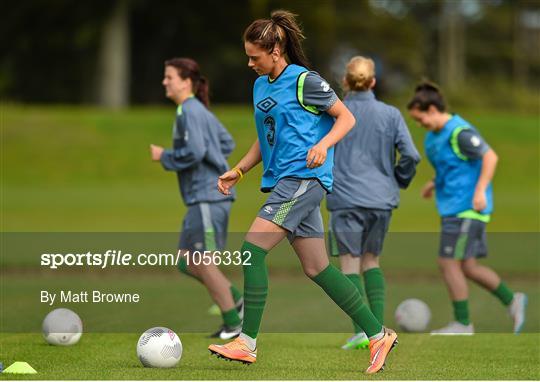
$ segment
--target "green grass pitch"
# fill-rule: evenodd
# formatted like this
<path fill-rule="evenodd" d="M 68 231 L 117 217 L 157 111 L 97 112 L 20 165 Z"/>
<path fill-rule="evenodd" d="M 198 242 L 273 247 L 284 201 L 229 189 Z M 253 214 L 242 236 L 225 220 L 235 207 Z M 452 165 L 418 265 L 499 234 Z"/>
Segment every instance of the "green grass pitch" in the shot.
<path fill-rule="evenodd" d="M 362 372 L 368 365 L 369 354 L 368 350 L 342 351 L 337 349 L 346 335 L 342 333 L 262 334 L 259 338 L 259 351 L 257 363 L 249 366 L 222 360 L 210 355 L 206 349 L 210 341 L 201 334 L 181 334 L 184 350 L 180 363 L 172 369 L 154 369 L 142 367 L 137 358 L 135 347 L 139 334 L 92 334 L 84 334 L 79 343 L 71 347 L 55 347 L 46 344 L 39 334 L 3 334 L 1 358 L 6 363 L 17 360 L 26 360 L 37 370 L 39 374 L 22 376 L 2 374 L 0 378 L 8 380 L 27 379 L 60 379 L 121 380 L 125 379 L 226 380 L 292 380 L 321 379 L 326 380 L 393 379 L 464 380 L 475 379 L 494 380 L 539 379 L 538 349 L 540 338 L 539 334 L 528 334 L 517 336 L 509 334 L 481 334 L 470 337 L 435 338 L 425 334 L 405 334 L 400 336 L 400 343 L 390 354 L 385 371 L 369 377 Z M 15 353 L 6 354 L 6 349 L 17 349 Z"/>
<path fill-rule="evenodd" d="M 207 315 L 207 309 L 211 303 L 203 287 L 172 270 L 148 275 L 144 277 L 113 273 L 100 276 L 63 275 L 52 280 L 46 275 L 33 274 L 32 280 L 28 280 L 28 274 L 15 272 L 4 279 L 2 307 L 17 307 L 12 310 L 3 309 L 4 323 L 16 328 L 15 321 L 26 328 L 31 327 L 33 333 L 0 333 L 0 359 L 6 367 L 14 361 L 28 361 L 38 372 L 36 376 L 29 375 L 24 378 L 49 379 L 346 379 L 363 379 L 368 360 L 368 351 L 344 351 L 339 348 L 350 334 L 351 322 L 324 294 L 316 285 L 302 275 L 297 267 L 296 272 L 275 270 L 270 279 L 271 286 L 259 341 L 259 359 L 257 364 L 248 366 L 226 362 L 211 356 L 206 349 L 212 341 L 205 336 L 219 326 L 220 318 Z M 474 286 L 471 291 L 471 317 L 479 333 L 470 338 L 432 337 L 426 334 L 400 334 L 399 344 L 392 353 L 386 371 L 368 379 L 539 379 L 538 349 L 540 345 L 539 310 L 540 292 L 533 281 L 512 279 L 511 284 L 529 294 L 530 304 L 525 333 L 518 335 L 509 334 L 511 323 L 503 306 L 486 292 Z M 120 305 L 63 304 L 79 313 L 85 325 L 85 333 L 77 345 L 67 348 L 47 346 L 40 333 L 41 320 L 51 308 L 32 303 L 37 292 L 44 285 L 53 290 L 65 288 L 80 289 L 87 285 L 110 291 L 140 291 L 144 298 L 140 304 Z M 442 283 L 432 276 L 412 279 L 387 271 L 389 281 L 385 316 L 388 326 L 396 327 L 392 313 L 397 304 L 405 298 L 413 296 L 428 302 L 433 314 L 431 329 L 445 324 L 452 313 Z M 143 369 L 136 357 L 136 344 L 140 333 L 153 326 L 167 326 L 178 333 L 184 345 L 184 355 L 178 367 L 170 370 Z M 232 272 L 232 280 L 238 284 L 240 280 L 239 272 Z M 4 379 L 23 378 L 10 375 L 0 375 Z"/>
<path fill-rule="evenodd" d="M 425 334 L 400 334 L 400 343 L 391 354 L 386 371 L 368 378 L 363 373 L 368 363 L 368 352 L 339 350 L 352 328 L 348 318 L 302 273 L 298 261 L 285 244 L 269 254 L 270 288 L 259 344 L 259 361 L 251 366 L 229 363 L 211 356 L 206 349 L 211 342 L 205 336 L 219 326 L 220 318 L 206 314 L 211 302 L 203 287 L 172 269 L 104 271 L 52 271 L 41 268 L 34 255 L 44 243 L 36 240 L 27 244 L 30 250 L 11 253 L 5 245 L 0 252 L 0 309 L 1 313 L 0 360 L 6 367 L 15 361 L 28 361 L 39 374 L 19 376 L 0 374 L 0 379 L 180 379 L 203 380 L 260 379 L 427 379 L 540 380 L 540 294 L 539 145 L 538 116 L 476 110 L 457 110 L 478 128 L 500 157 L 495 182 L 495 213 L 488 227 L 490 255 L 485 263 L 494 267 L 513 289 L 526 292 L 530 298 L 525 334 L 509 335 L 511 324 L 504 307 L 487 292 L 471 284 L 470 313 L 478 334 L 469 338 L 435 338 Z M 139 232 L 144 240 L 146 232 L 177 232 L 185 209 L 179 198 L 175 176 L 149 160 L 149 143 L 169 146 L 174 107 L 146 107 L 113 112 L 84 107 L 2 105 L 2 158 L 1 234 L 16 232 Z M 381 262 L 387 281 L 386 324 L 394 328 L 393 310 L 404 298 L 417 297 L 427 302 L 433 312 L 429 330 L 444 325 L 451 317 L 451 306 L 436 266 L 438 219 L 433 203 L 420 199 L 419 191 L 433 173 L 425 157 L 409 190 L 403 192 L 400 207 L 394 214 Z M 141 304 L 126 305 L 65 304 L 81 316 L 86 330 L 78 345 L 67 348 L 47 346 L 40 333 L 41 320 L 51 308 L 38 302 L 40 289 L 96 289 L 140 292 L 143 297 Z M 182 360 L 175 369 L 144 369 L 137 360 L 135 346 L 140 333 L 153 326 L 167 326 L 179 334 L 185 348 Z M 238 198 L 232 207 L 229 241 L 239 241 L 266 197 L 258 191 L 260 167 L 245 177 L 238 189 Z M 251 108 L 239 106 L 219 106 L 212 109 L 236 139 L 237 147 L 229 162 L 234 164 L 256 138 Z M 408 121 L 416 145 L 422 153 L 423 130 Z M 241 288 L 241 271 L 236 267 L 223 269 Z"/>
<path fill-rule="evenodd" d="M 124 232 L 177 231 L 185 208 L 180 201 L 175 175 L 164 171 L 159 164 L 150 162 L 149 143 L 170 146 L 174 107 L 135 108 L 119 112 L 112 112 L 94 108 L 13 106 L 7 105 L 3 108 L 2 144 L 3 172 L 3 231 L 120 231 Z M 457 110 L 461 115 L 477 127 L 500 158 L 494 182 L 495 196 L 495 212 L 488 229 L 499 232 L 538 232 L 540 228 L 539 142 L 538 115 L 503 113 L 495 111 Z M 390 230 L 402 232 L 433 232 L 438 230 L 437 216 L 433 202 L 424 201 L 419 196 L 422 185 L 434 175 L 423 153 L 424 130 L 408 119 L 413 139 L 424 157 L 418 168 L 418 172 L 409 189 L 402 193 L 400 206 L 394 215 Z M 233 232 L 245 232 L 266 196 L 259 192 L 260 166 L 247 175 L 237 189 L 238 199 L 232 209 L 229 229 Z M 237 146 L 229 161 L 232 165 L 239 160 L 256 138 L 251 107 L 221 106 L 212 109 L 234 137 Z"/>

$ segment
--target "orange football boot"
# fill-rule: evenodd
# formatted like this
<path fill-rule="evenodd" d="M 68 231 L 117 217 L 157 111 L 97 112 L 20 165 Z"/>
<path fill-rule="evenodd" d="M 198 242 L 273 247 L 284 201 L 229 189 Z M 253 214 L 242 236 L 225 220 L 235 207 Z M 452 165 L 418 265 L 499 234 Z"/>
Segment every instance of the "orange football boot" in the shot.
<path fill-rule="evenodd" d="M 397 339 L 397 335 L 394 331 L 390 329 L 384 328 L 384 333 L 383 337 L 377 340 L 375 339 L 370 340 L 369 346 L 370 352 L 370 365 L 365 372 L 368 374 L 378 373 L 377 372 L 384 368 L 385 362 L 388 355 L 393 348 L 398 343 Z"/>
<path fill-rule="evenodd" d="M 230 361 L 234 361 L 241 362 L 245 364 L 251 364 L 256 362 L 257 350 L 250 350 L 246 343 L 242 338 L 239 337 L 234 340 L 226 344 L 222 345 L 214 344 L 210 345 L 208 349 L 211 353 L 216 355 L 218 358 L 222 358 Z"/>

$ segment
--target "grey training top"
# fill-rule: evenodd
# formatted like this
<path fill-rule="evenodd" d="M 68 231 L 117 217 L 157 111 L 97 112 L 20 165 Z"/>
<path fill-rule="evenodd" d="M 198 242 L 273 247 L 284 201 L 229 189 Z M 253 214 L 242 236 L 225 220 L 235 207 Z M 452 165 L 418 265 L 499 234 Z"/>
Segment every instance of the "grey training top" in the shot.
<path fill-rule="evenodd" d="M 191 97 L 178 106 L 176 118 L 173 127 L 173 149 L 165 149 L 160 159 L 165 170 L 176 171 L 180 190 L 185 204 L 190 205 L 202 202 L 213 202 L 229 200 L 234 200 L 234 193 L 226 197 L 217 190 L 218 177 L 229 169 L 227 158 L 231 153 L 235 145 L 231 136 L 225 128 L 213 114 L 195 97 Z"/>
<path fill-rule="evenodd" d="M 397 207 L 399 203 L 399 188 L 407 188 L 416 172 L 416 165 L 420 160 L 420 156 L 412 140 L 404 120 L 398 109 L 377 100 L 371 91 L 352 92 L 345 98 L 344 103 L 356 118 L 356 126 L 335 146 L 334 167 L 334 191 L 327 196 L 327 209 L 332 210 L 360 207 L 378 209 L 389 210 Z M 396 150 L 400 155 L 399 159 L 396 164 Z"/>
<path fill-rule="evenodd" d="M 458 133 L 458 146 L 461 153 L 470 160 L 474 160 L 481 159 L 483 156 L 490 148 L 486 141 L 482 138 L 478 132 L 472 129 L 465 129 Z"/>

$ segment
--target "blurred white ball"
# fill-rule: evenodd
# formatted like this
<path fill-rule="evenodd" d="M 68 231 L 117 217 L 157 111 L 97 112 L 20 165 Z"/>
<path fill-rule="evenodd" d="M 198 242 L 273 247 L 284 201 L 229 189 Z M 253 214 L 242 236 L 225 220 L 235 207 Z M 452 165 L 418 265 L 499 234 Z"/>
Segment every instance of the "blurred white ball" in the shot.
<path fill-rule="evenodd" d="M 67 346 L 76 344 L 80 339 L 82 335 L 83 327 L 81 319 L 76 313 L 69 309 L 63 308 L 59 308 L 50 312 L 45 318 L 42 325 L 42 331 L 45 339 L 49 344 L 54 345 Z"/>
<path fill-rule="evenodd" d="M 404 330 L 408 332 L 421 332 L 426 330 L 431 318 L 431 311 L 427 304 L 421 300 L 412 298 L 413 299 L 407 299 L 400 303 L 396 309 L 395 316 L 396 323 Z"/>

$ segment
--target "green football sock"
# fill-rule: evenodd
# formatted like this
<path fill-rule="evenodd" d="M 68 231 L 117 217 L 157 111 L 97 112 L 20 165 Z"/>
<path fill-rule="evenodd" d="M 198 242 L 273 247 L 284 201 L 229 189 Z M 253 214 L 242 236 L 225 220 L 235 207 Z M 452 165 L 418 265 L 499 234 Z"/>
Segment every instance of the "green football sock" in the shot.
<path fill-rule="evenodd" d="M 470 324 L 468 307 L 468 300 L 463 300 L 459 301 L 452 301 L 454 312 L 455 320 L 460 323 L 464 325 L 468 325 Z"/>
<path fill-rule="evenodd" d="M 345 274 L 346 277 L 352 282 L 359 292 L 363 300 L 365 301 L 365 294 L 363 286 L 360 275 L 356 273 L 351 273 L 353 274 Z M 360 333 L 363 329 L 357 324 L 353 321 L 354 333 Z"/>
<path fill-rule="evenodd" d="M 351 319 L 361 327 L 368 337 L 373 337 L 382 331 L 382 326 L 371 312 L 367 305 L 363 303 L 359 291 L 353 284 L 344 274 L 331 264 L 328 267 L 312 278 L 327 294 L 344 312 L 348 314 Z"/>
<path fill-rule="evenodd" d="M 185 258 L 182 258 L 182 260 L 180 260 L 177 266 L 178 266 L 179 271 L 189 276 L 202 283 L 202 281 L 200 278 L 193 274 L 189 271 L 187 262 Z"/>
<path fill-rule="evenodd" d="M 367 298 L 369 302 L 370 308 L 374 315 L 381 324 L 384 324 L 384 315 L 385 293 L 385 280 L 381 269 L 377 267 L 368 270 L 363 273 L 364 279 Z"/>
<path fill-rule="evenodd" d="M 242 295 L 240 291 L 232 284 L 231 283 L 230 289 L 234 302 L 237 303 L 242 297 Z"/>
<path fill-rule="evenodd" d="M 249 242 L 244 242 L 241 251 L 245 260 L 244 252 L 251 253 L 250 261 L 251 265 L 243 265 L 244 277 L 244 318 L 242 332 L 255 340 L 259 331 L 268 291 L 268 274 L 267 267 L 265 263 L 265 259 L 267 251 Z"/>
<path fill-rule="evenodd" d="M 507 306 L 510 305 L 513 299 L 514 295 L 513 291 L 510 289 L 508 287 L 503 281 L 501 281 L 498 287 L 494 290 L 492 292 L 503 304 Z"/>
<path fill-rule="evenodd" d="M 241 324 L 241 320 L 236 309 L 237 308 L 233 308 L 228 311 L 220 313 L 222 314 L 223 321 L 226 326 L 231 327 L 235 327 Z"/>

